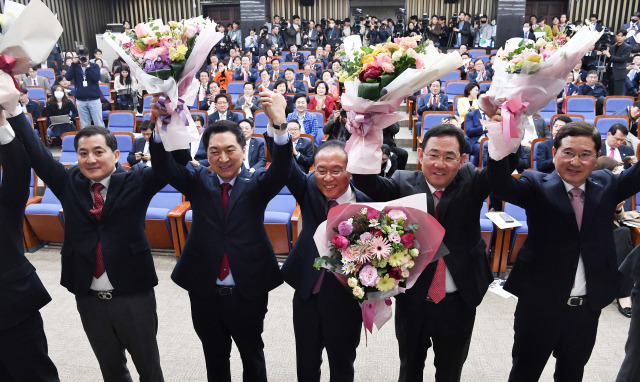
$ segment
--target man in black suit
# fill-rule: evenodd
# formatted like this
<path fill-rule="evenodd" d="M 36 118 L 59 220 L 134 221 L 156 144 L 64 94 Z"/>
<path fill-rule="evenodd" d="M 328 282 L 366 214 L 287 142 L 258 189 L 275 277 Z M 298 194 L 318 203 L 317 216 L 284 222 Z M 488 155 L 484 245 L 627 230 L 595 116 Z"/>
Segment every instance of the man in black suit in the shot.
<path fill-rule="evenodd" d="M 240 81 L 249 82 L 255 84 L 259 77 L 258 72 L 255 68 L 252 67 L 251 58 L 244 55 L 241 59 L 241 65 L 236 71 L 234 75 L 234 81 Z"/>
<path fill-rule="evenodd" d="M 628 134 L 628 130 L 623 124 L 618 123 L 613 125 L 612 125 L 608 132 L 604 143 L 602 147 L 600 155 L 612 158 L 618 161 L 621 166 L 624 165 L 625 170 L 629 168 L 638 161 L 632 148 L 624 144 Z"/>
<path fill-rule="evenodd" d="M 284 58 L 286 63 L 287 62 L 293 62 L 297 63 L 299 68 L 301 68 L 304 63 L 304 55 L 298 53 L 298 47 L 294 44 L 290 46 L 290 53 L 286 54 Z"/>
<path fill-rule="evenodd" d="M 313 163 L 313 145 L 308 138 L 300 136 L 301 132 L 301 127 L 298 120 L 292 120 L 287 123 L 287 129 L 292 140 L 292 146 L 294 161 L 298 168 L 305 173 L 308 173 L 310 168 Z"/>
<path fill-rule="evenodd" d="M 613 95 L 624 95 L 624 86 L 628 71 L 627 70 L 627 65 L 630 60 L 631 47 L 624 42 L 627 32 L 626 30 L 621 30 L 616 33 L 616 43 L 609 46 L 606 50 L 602 52 L 611 61 L 610 72 L 610 89 Z"/>
<path fill-rule="evenodd" d="M 150 167 L 140 168 L 134 167 L 128 172 L 118 163 L 119 153 L 115 136 L 105 127 L 89 126 L 79 131 L 74 140 L 79 164 L 68 169 L 52 157 L 50 152 L 26 125 L 15 124 L 17 137 L 21 139 L 38 175 L 61 202 L 65 215 L 64 243 L 61 252 L 62 267 L 61 284 L 74 294 L 83 327 L 98 361 L 105 380 L 132 381 L 126 365 L 125 349 L 130 353 L 142 381 L 163 381 L 156 338 L 158 325 L 154 287 L 158 282 L 149 243 L 144 232 L 146 212 L 151 198 L 166 185 Z M 10 118 L 11 124 L 18 118 Z"/>
<path fill-rule="evenodd" d="M 244 111 L 246 117 L 253 120 L 253 118 L 256 112 L 261 109 L 260 97 L 254 94 L 255 92 L 255 84 L 251 82 L 246 82 L 243 89 L 244 91 L 243 95 L 239 96 L 237 100 L 235 105 L 234 110 L 240 110 Z"/>
<path fill-rule="evenodd" d="M 459 12 L 458 21 L 457 25 L 452 29 L 457 35 L 457 40 L 455 43 L 455 47 L 460 47 L 460 45 L 464 45 L 468 46 L 470 41 L 471 35 L 471 27 L 470 23 L 466 19 L 467 15 L 463 12 Z"/>
<path fill-rule="evenodd" d="M 554 171 L 555 167 L 553 161 L 553 138 L 557 134 L 561 127 L 568 123 L 572 122 L 572 118 L 565 116 L 560 116 L 556 118 L 552 127 L 552 138 L 542 142 L 537 143 L 538 147 L 535 158 L 536 168 L 538 172 L 550 173 Z"/>
<path fill-rule="evenodd" d="M 150 121 L 147 120 L 142 122 L 140 126 L 140 131 L 142 136 L 135 139 L 133 149 L 129 153 L 127 157 L 127 161 L 131 166 L 138 165 L 142 167 L 146 167 L 151 165 L 151 156 L 149 150 L 149 140 L 152 134 L 151 125 Z"/>
<path fill-rule="evenodd" d="M 271 62 L 272 70 L 269 71 L 270 79 L 275 82 L 276 81 L 281 78 L 284 78 L 284 73 L 285 72 L 280 69 L 280 62 L 278 58 L 274 58 Z"/>
<path fill-rule="evenodd" d="M 236 114 L 229 110 L 229 100 L 225 94 L 218 94 L 214 99 L 216 111 L 208 116 L 208 127 L 212 126 L 216 121 L 221 120 L 229 120 L 236 123 L 239 121 L 239 117 Z"/>
<path fill-rule="evenodd" d="M 302 93 L 306 94 L 307 90 L 303 82 L 295 79 L 295 74 L 292 68 L 287 68 L 285 71 L 284 78 L 287 84 L 287 93 Z"/>
<path fill-rule="evenodd" d="M 604 100 L 609 94 L 606 89 L 603 85 L 597 82 L 598 76 L 596 71 L 590 71 L 587 75 L 586 79 L 586 83 L 579 86 L 578 93 L 580 95 L 586 95 L 593 96 L 596 100 L 596 115 L 602 115 L 603 111 Z"/>
<path fill-rule="evenodd" d="M 531 22 L 527 20 L 523 22 L 523 29 L 522 38 L 531 40 L 535 41 L 536 39 L 534 34 L 531 28 Z"/>
<path fill-rule="evenodd" d="M 490 158 L 488 166 L 492 191 L 497 197 L 526 209 L 529 233 L 503 289 L 518 296 L 514 325 L 513 365 L 509 381 L 538 381 L 551 353 L 556 359 L 555 379 L 559 381 L 581 381 L 584 369 L 594 347 L 600 310 L 612 302 L 619 290 L 619 277 L 611 219 L 618 203 L 640 191 L 640 166 L 634 166 L 617 176 L 608 171 L 594 171 L 596 160 L 601 147 L 601 134 L 590 124 L 583 122 L 572 122 L 562 127 L 555 137 L 553 152 L 556 171 L 550 174 L 535 172 L 524 172 L 519 179 L 512 177 L 506 160 L 496 161 Z"/>
<path fill-rule="evenodd" d="M 449 104 L 447 95 L 441 92 L 441 82 L 438 80 L 436 80 L 429 85 L 429 93 L 424 95 L 419 98 L 417 108 L 419 119 L 421 119 L 422 115 L 425 111 L 449 111 Z M 420 127 L 417 128 L 420 130 Z"/>
<path fill-rule="evenodd" d="M 252 121 L 248 119 L 243 119 L 238 124 L 245 136 L 245 156 L 243 164 L 246 169 L 251 173 L 254 173 L 257 169 L 265 167 L 267 163 L 265 152 L 265 143 L 262 139 L 251 137 L 254 131 L 254 127 Z"/>
<path fill-rule="evenodd" d="M 625 116 L 629 118 L 629 131 L 634 138 L 632 141 L 633 144 L 632 147 L 636 147 L 639 142 L 637 138 L 638 131 L 637 126 L 640 119 L 640 101 L 635 101 L 632 105 L 620 110 L 616 111 L 613 115 L 618 115 Z"/>
<path fill-rule="evenodd" d="M 319 255 L 313 237 L 319 224 L 326 220 L 330 208 L 343 203 L 365 202 L 372 201 L 367 196 L 350 185 L 351 174 L 346 171 L 348 158 L 342 142 L 331 140 L 321 145 L 316 154 L 314 164 L 316 170 L 307 175 L 294 166 L 287 186 L 300 206 L 304 223 L 301 233 L 282 268 L 283 279 L 294 288 L 293 307 L 294 330 L 296 341 L 296 360 L 298 381 L 320 381 L 323 347 L 327 351 L 331 381 L 354 381 L 354 363 L 362 325 L 362 314 L 358 303 L 339 281 L 332 275 L 313 267 L 314 261 Z M 334 332 L 337 327 L 341 327 L 339 336 Z"/>
<path fill-rule="evenodd" d="M 364 190 L 376 201 L 387 201 L 418 193 L 426 193 L 429 213 L 435 216 L 445 229 L 443 243 L 450 253 L 442 260 L 428 265 L 418 279 L 414 286 L 396 297 L 396 335 L 399 347 L 400 363 L 399 381 L 421 381 L 428 348 L 433 346 L 435 354 L 436 381 L 459 381 L 468 352 L 475 319 L 476 310 L 493 279 L 486 256 L 486 246 L 480 234 L 480 211 L 485 200 L 489 195 L 489 184 L 486 170 L 480 170 L 466 161 L 466 154 L 462 154 L 465 143 L 465 136 L 461 129 L 452 125 L 441 124 L 432 127 L 426 132 L 418 157 L 422 164 L 422 172 L 397 170 L 390 180 L 376 175 L 353 175 L 355 187 Z M 446 287 L 446 294 L 443 298 L 430 292 L 433 287 Z"/>
<path fill-rule="evenodd" d="M 245 142 L 244 134 L 235 122 L 219 121 L 207 128 L 203 134 L 211 169 L 199 165 L 191 172 L 171 158 L 157 140 L 151 139 L 151 151 L 154 158 L 154 168 L 178 190 L 190 200 L 193 213 L 193 225 L 181 255 L 171 276 L 174 282 L 189 292 L 193 324 L 203 346 L 209 380 L 230 381 L 230 355 L 233 339 L 243 360 L 243 377 L 245 381 L 267 381 L 262 339 L 263 323 L 267 308 L 268 292 L 282 283 L 282 277 L 270 242 L 264 227 L 264 212 L 268 203 L 283 187 L 289 177 L 291 166 L 291 149 L 289 137 L 284 129 L 286 103 L 282 95 L 264 89 L 260 99 L 268 118 L 279 127 L 274 138 L 273 160 L 269 169 L 259 169 L 252 175 L 242 168 Z M 152 100 L 152 122 L 161 113 Z"/>
<path fill-rule="evenodd" d="M 637 359 L 640 359 L 640 250 L 637 246 L 627 257 L 621 265 L 619 269 L 625 276 L 634 278 L 635 285 L 631 295 L 633 296 L 633 306 L 631 320 L 628 337 L 625 347 L 625 357 L 617 377 L 616 382 L 632 382 L 640 380 L 640 364 Z"/>
<path fill-rule="evenodd" d="M 2 183 L 0 187 L 0 250 L 0 274 L 3 281 L 0 285 L 0 305 L 2 309 L 0 316 L 0 381 L 59 381 L 57 370 L 48 355 L 46 336 L 44 332 L 43 323 L 39 310 L 49 302 L 51 298 L 37 275 L 33 266 L 24 255 L 23 230 L 24 209 L 29 195 L 30 163 L 24 148 L 19 140 L 15 139 L 6 120 L 0 110 L 0 154 L 2 158 L 3 172 Z M 16 115 L 11 121 L 14 126 L 21 124 L 25 130 L 33 130 L 25 115 Z"/>

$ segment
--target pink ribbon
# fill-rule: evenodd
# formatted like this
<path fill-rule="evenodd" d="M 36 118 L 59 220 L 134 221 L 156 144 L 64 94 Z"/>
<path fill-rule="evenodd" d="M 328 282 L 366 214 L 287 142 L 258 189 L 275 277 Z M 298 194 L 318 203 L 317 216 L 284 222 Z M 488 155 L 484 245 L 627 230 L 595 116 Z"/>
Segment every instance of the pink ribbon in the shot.
<path fill-rule="evenodd" d="M 14 83 L 15 88 L 22 93 L 21 89 L 17 81 L 14 76 L 13 70 L 17 62 L 16 58 L 6 55 L 0 55 L 0 69 L 10 75 Z"/>
<path fill-rule="evenodd" d="M 171 100 L 167 96 L 163 94 L 159 98 L 156 104 L 159 109 L 170 114 L 167 115 L 162 115 L 160 119 L 162 123 L 162 128 L 165 132 L 170 122 L 171 122 L 172 114 L 177 113 L 181 119 L 185 126 L 189 126 L 190 118 L 190 113 L 188 108 L 184 106 L 184 101 L 179 97 L 178 100 L 177 105 L 174 106 Z"/>
<path fill-rule="evenodd" d="M 518 138 L 519 136 L 516 125 L 516 119 L 522 112 L 526 110 L 529 105 L 528 101 L 523 103 L 522 98 L 520 93 L 515 97 L 502 103 L 500 107 L 501 110 L 502 122 L 503 139 L 505 143 L 509 142 L 513 138 Z"/>
<path fill-rule="evenodd" d="M 363 114 L 352 111 L 354 110 L 349 110 L 347 114 L 347 120 L 346 127 L 349 132 L 356 135 L 365 137 L 373 127 L 373 122 L 370 114 Z"/>

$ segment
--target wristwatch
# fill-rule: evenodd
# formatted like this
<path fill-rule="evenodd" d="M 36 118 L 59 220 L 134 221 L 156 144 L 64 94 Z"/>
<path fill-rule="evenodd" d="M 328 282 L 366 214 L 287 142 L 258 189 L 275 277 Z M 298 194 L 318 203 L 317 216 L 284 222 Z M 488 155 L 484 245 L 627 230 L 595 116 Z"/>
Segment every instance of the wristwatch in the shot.
<path fill-rule="evenodd" d="M 278 129 L 282 131 L 286 131 L 287 129 L 287 122 L 283 122 L 285 123 L 280 124 L 278 128 Z M 275 126 L 274 127 L 275 129 Z"/>

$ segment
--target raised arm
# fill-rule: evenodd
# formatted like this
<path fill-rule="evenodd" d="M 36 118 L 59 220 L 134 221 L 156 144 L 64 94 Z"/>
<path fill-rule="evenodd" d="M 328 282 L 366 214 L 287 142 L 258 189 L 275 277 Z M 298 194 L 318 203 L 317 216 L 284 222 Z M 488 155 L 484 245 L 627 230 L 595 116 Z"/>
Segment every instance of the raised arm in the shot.
<path fill-rule="evenodd" d="M 5 211 L 11 211 L 15 214 L 24 211 L 25 205 L 28 198 L 28 190 L 30 179 L 30 164 L 29 159 L 23 146 L 18 139 L 2 136 L 0 132 L 0 155 L 2 158 L 3 174 L 2 179 L 2 185 L 0 193 L 0 202 L 1 208 Z M 6 126 L 8 123 L 0 111 L 0 126 Z"/>
<path fill-rule="evenodd" d="M 511 175 L 513 168 L 509 163 L 512 158 L 513 154 L 499 161 L 495 161 L 490 157 L 488 161 L 488 166 L 487 170 L 488 176 L 488 184 L 493 195 L 500 199 L 510 203 L 515 204 L 524 208 L 529 200 L 533 197 L 532 190 L 527 177 L 522 177 L 517 179 Z"/>
<path fill-rule="evenodd" d="M 364 190 L 369 197 L 378 202 L 382 202 L 396 199 L 400 197 L 400 191 L 398 185 L 399 174 L 403 171 L 396 171 L 390 180 L 375 174 L 369 175 L 353 174 L 353 181 L 356 188 L 360 190 Z"/>

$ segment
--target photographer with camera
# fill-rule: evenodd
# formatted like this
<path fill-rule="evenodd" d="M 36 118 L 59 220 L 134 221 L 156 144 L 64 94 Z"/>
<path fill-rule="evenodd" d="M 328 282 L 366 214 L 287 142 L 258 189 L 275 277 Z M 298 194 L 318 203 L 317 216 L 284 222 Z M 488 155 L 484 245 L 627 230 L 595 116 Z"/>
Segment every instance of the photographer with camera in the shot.
<path fill-rule="evenodd" d="M 440 39 L 443 32 L 437 15 L 432 15 L 430 24 L 426 25 L 426 38 L 432 41 L 436 47 L 440 45 Z M 423 26 L 427 21 L 428 15 L 425 14 L 423 17 Z"/>
<path fill-rule="evenodd" d="M 271 49 L 273 50 L 275 55 L 279 55 L 284 48 L 284 42 L 282 36 L 280 36 L 280 26 L 274 23 L 272 27 L 272 31 L 267 37 L 266 50 Z"/>
<path fill-rule="evenodd" d="M 461 45 L 469 45 L 469 41 L 471 37 L 471 27 L 470 23 L 466 19 L 467 15 L 463 12 L 460 12 L 458 16 L 458 21 L 454 24 L 452 29 L 456 34 L 455 47 L 457 48 Z"/>
<path fill-rule="evenodd" d="M 93 125 L 104 127 L 104 122 L 102 116 L 102 104 L 100 100 L 101 92 L 99 87 L 100 73 L 100 68 L 97 64 L 89 62 L 89 50 L 82 45 L 79 44 L 77 54 L 67 72 L 66 79 L 74 82 L 76 89 L 76 104 L 78 111 L 82 128 L 88 127 L 93 119 Z"/>
<path fill-rule="evenodd" d="M 307 22 L 308 27 L 305 31 L 305 35 L 304 33 L 303 38 L 305 40 L 304 49 L 308 49 L 312 51 L 316 49 L 318 45 L 318 38 L 319 34 L 316 28 L 315 23 L 312 19 Z"/>
<path fill-rule="evenodd" d="M 490 47 L 491 43 L 492 33 L 492 26 L 488 22 L 488 17 L 484 13 L 479 15 L 479 24 L 476 20 L 473 31 L 474 39 L 474 47 L 486 48 Z"/>
<path fill-rule="evenodd" d="M 266 26 L 262 26 L 259 33 L 256 37 L 256 39 L 258 55 L 265 55 L 267 51 L 270 47 L 268 39 L 269 33 L 269 28 Z M 246 38 L 245 40 L 245 47 L 246 45 Z"/>
<path fill-rule="evenodd" d="M 230 37 L 225 33 L 225 29 L 224 25 L 218 24 L 216 27 L 219 33 L 221 33 L 225 36 L 214 46 L 213 50 L 220 61 L 222 61 L 229 53 L 232 43 Z"/>
<path fill-rule="evenodd" d="M 256 28 L 251 27 L 250 31 L 250 35 L 245 38 L 244 43 L 244 50 L 252 52 L 252 54 L 257 54 L 259 45 L 258 41 L 258 37 L 256 34 Z"/>
<path fill-rule="evenodd" d="M 347 129 L 346 130 L 347 115 L 346 111 L 342 109 L 338 109 L 333 112 L 327 119 L 327 121 L 323 127 L 323 133 L 329 136 L 328 137 L 327 140 L 337 140 L 345 142 L 349 139 L 351 135 Z"/>
<path fill-rule="evenodd" d="M 303 44 L 302 33 L 302 29 L 300 25 L 300 17 L 297 15 L 293 15 L 291 23 L 288 23 L 288 27 L 284 31 L 285 38 L 284 36 L 286 46 L 290 47 L 291 45 L 295 45 L 300 48 Z"/>
<path fill-rule="evenodd" d="M 610 82 L 609 90 L 612 95 L 624 95 L 624 86 L 627 75 L 627 64 L 629 60 L 631 51 L 631 47 L 623 41 L 626 39 L 627 31 L 622 29 L 616 33 L 616 43 L 611 45 L 601 53 L 609 59 L 611 63 L 608 67 L 608 70 Z"/>

